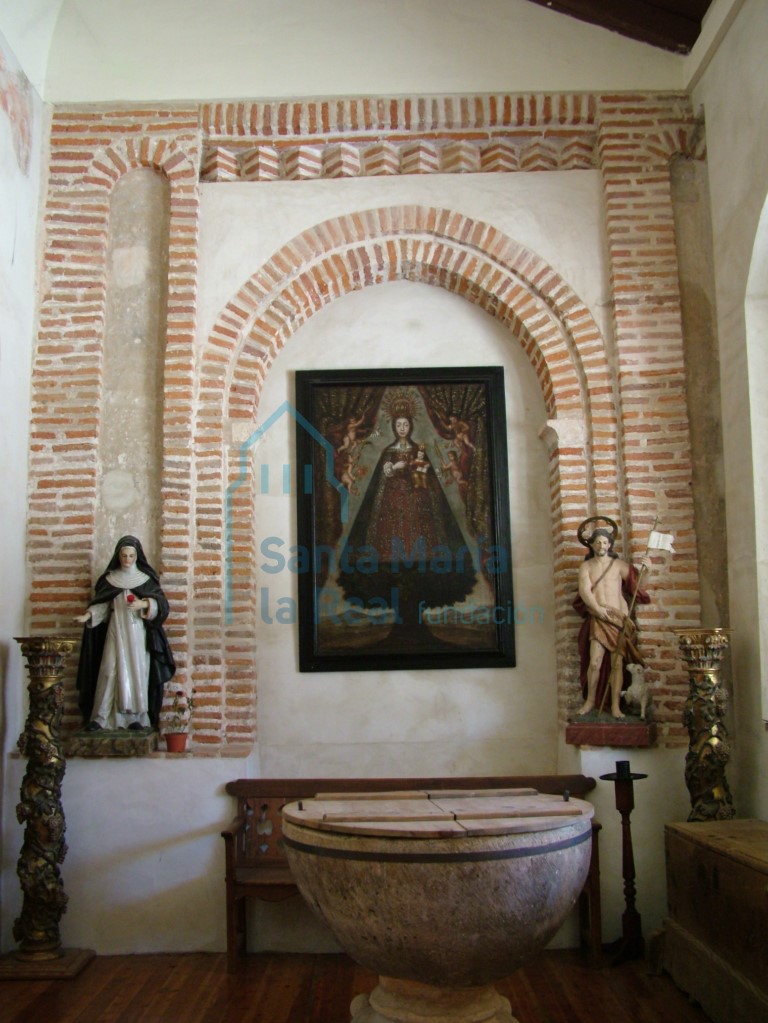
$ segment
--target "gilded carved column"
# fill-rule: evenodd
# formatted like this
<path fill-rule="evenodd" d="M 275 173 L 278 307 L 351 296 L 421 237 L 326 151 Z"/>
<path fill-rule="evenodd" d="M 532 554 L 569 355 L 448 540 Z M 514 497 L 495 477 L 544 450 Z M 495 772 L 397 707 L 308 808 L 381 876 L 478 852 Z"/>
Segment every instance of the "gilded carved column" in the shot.
<path fill-rule="evenodd" d="M 727 697 L 720 681 L 720 668 L 723 655 L 729 644 L 729 630 L 720 628 L 693 628 L 675 630 L 682 655 L 689 673 L 689 693 L 682 719 L 689 732 L 689 748 L 686 756 L 685 779 L 690 795 L 692 808 L 688 821 L 731 819 L 735 814 L 730 789 L 725 776 L 725 768 L 731 754 L 724 719 Z"/>
<path fill-rule="evenodd" d="M 28 758 L 17 809 L 18 821 L 26 827 L 17 869 L 23 894 L 22 911 L 14 923 L 13 934 L 19 948 L 0 963 L 0 976 L 33 977 L 73 976 L 94 956 L 91 951 L 62 949 L 58 922 L 68 906 L 59 870 L 66 854 L 64 814 L 61 801 L 61 784 L 65 770 L 60 731 L 63 702 L 63 671 L 66 658 L 76 645 L 76 641 L 46 637 L 17 638 L 27 662 L 29 678 L 29 711 L 24 730 L 18 741 L 20 752 Z"/>

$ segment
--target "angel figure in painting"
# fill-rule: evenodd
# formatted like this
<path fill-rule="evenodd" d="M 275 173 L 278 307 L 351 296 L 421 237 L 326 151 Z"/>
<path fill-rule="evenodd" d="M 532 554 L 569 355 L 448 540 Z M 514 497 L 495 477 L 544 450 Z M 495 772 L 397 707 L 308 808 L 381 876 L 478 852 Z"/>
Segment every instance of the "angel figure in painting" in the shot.
<path fill-rule="evenodd" d="M 447 421 L 441 419 L 441 425 L 448 436 L 454 439 L 464 450 L 473 452 L 477 449 L 470 437 L 470 427 L 469 423 L 461 419 L 455 414 L 450 414 Z"/>
<path fill-rule="evenodd" d="M 450 484 L 455 483 L 458 489 L 459 494 L 462 500 L 466 501 L 467 490 L 469 485 L 465 477 L 461 466 L 459 462 L 459 457 L 458 452 L 454 449 L 450 449 L 447 454 L 448 461 L 441 464 L 446 484 Z"/>
<path fill-rule="evenodd" d="M 117 543 L 104 573 L 98 578 L 90 605 L 75 621 L 84 625 L 77 679 L 80 708 L 88 731 L 120 729 L 140 730 L 157 727 L 165 683 L 175 674 L 175 663 L 163 626 L 169 612 L 168 602 L 160 585 L 158 573 L 148 564 L 139 539 L 125 535 Z"/>
<path fill-rule="evenodd" d="M 341 483 L 348 491 L 352 495 L 357 495 L 359 491 L 356 480 L 361 478 L 365 475 L 366 471 L 365 467 L 361 466 L 348 455 L 340 455 L 336 454 L 334 458 L 335 474 Z"/>
<path fill-rule="evenodd" d="M 477 447 L 471 438 L 472 428 L 467 420 L 452 413 L 446 418 L 439 416 L 437 425 L 442 437 L 449 441 L 447 452 L 448 462 L 441 465 L 446 479 L 455 481 L 461 498 L 465 501 L 472 469 L 473 457 L 477 451 Z"/>
<path fill-rule="evenodd" d="M 352 453 L 362 439 L 367 435 L 367 431 L 360 431 L 365 419 L 364 415 L 358 418 L 350 417 L 347 420 L 341 431 L 343 435 L 341 443 L 336 449 L 336 453 L 339 454 L 346 452 Z M 359 431 L 360 433 L 360 439 L 358 436 Z"/>

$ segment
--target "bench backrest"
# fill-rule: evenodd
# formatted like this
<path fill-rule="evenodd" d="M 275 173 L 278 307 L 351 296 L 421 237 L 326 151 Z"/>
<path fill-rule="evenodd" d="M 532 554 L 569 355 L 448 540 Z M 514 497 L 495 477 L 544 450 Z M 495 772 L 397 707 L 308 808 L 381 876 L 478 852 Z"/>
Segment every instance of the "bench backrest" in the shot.
<path fill-rule="evenodd" d="M 376 792 L 418 790 L 430 791 L 529 788 L 548 794 L 569 794 L 575 798 L 582 798 L 596 786 L 595 779 L 584 775 L 531 775 L 472 777 L 366 778 L 350 778 L 239 779 L 226 784 L 227 793 L 238 798 L 237 814 L 245 819 L 246 824 L 239 834 L 236 851 L 238 866 L 268 866 L 285 860 L 282 845 L 282 807 L 293 800 L 313 798 L 318 792 Z"/>

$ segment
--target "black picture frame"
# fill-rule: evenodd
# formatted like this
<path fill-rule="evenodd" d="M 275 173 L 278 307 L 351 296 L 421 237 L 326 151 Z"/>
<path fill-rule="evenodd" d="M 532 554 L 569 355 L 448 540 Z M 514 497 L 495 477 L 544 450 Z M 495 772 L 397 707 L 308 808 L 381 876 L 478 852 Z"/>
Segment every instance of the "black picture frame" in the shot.
<path fill-rule="evenodd" d="M 299 668 L 304 672 L 515 666 L 514 615 L 503 367 L 497 366 L 443 368 L 310 370 L 296 372 L 298 547 Z"/>

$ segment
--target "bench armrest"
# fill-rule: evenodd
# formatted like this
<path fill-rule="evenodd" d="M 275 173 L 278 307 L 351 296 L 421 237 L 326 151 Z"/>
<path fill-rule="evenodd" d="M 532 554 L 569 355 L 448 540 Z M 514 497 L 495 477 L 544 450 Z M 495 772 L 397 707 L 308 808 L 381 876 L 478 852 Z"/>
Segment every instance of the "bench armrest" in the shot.
<path fill-rule="evenodd" d="M 227 827 L 222 830 L 221 835 L 227 844 L 231 843 L 242 829 L 246 821 L 246 816 L 241 814 L 235 817 Z"/>
<path fill-rule="evenodd" d="M 234 878 L 237 867 L 238 853 L 238 840 L 243 833 L 246 823 L 246 815 L 237 815 L 227 827 L 222 830 L 221 834 L 225 841 L 225 877 L 228 882 Z"/>

